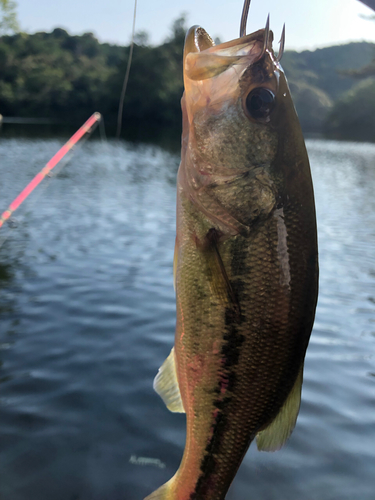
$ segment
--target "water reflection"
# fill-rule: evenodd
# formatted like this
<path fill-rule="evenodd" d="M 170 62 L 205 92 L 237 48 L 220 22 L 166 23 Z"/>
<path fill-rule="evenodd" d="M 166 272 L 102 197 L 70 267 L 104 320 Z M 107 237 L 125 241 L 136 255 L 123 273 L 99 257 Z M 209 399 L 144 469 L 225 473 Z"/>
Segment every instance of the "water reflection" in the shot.
<path fill-rule="evenodd" d="M 20 262 L 19 257 L 7 255 L 7 249 L 0 249 L 0 316 L 1 320 L 0 325 L 0 384 L 10 381 L 13 376 L 4 363 L 3 358 L 5 352 L 13 347 L 16 338 L 17 330 L 19 323 L 19 318 L 16 313 L 17 305 L 17 301 L 16 297 L 19 292 L 15 283 L 15 277 L 17 266 Z M 0 408 L 1 406 L 1 392 L 0 394 Z"/>
<path fill-rule="evenodd" d="M 6 263 L 4 263 L 4 264 L 0 262 L 0 287 L 2 287 L 2 285 L 9 285 L 10 282 L 13 276 L 12 270 L 10 265 Z"/>
<path fill-rule="evenodd" d="M 26 124 L 14 123 L 0 123 L 0 138 L 8 139 L 12 139 L 16 138 L 20 140 L 28 139 L 33 140 L 47 140 L 59 138 L 65 142 L 83 123 L 72 124 L 54 123 L 47 123 L 43 124 L 33 123 Z M 144 126 L 138 129 L 133 126 L 128 127 L 124 126 L 122 130 L 121 139 L 119 142 L 126 142 L 122 139 L 125 139 L 127 144 L 139 145 L 141 143 L 145 146 L 155 146 L 164 150 L 172 154 L 179 154 L 181 145 L 181 128 L 150 127 Z M 116 127 L 110 127 L 104 121 L 100 125 L 90 136 L 95 140 L 99 139 L 104 140 L 108 139 L 111 140 L 116 136 Z"/>
<path fill-rule="evenodd" d="M 0 251 L 0 343 L 6 347 L 0 351 L 0 443 L 1 449 L 0 494 L 1 500 L 104 499 L 139 500 L 171 477 L 180 463 L 185 437 L 185 416 L 168 413 L 152 388 L 152 379 L 173 343 L 175 312 L 172 271 L 175 230 L 175 178 L 180 156 L 153 145 L 96 140 L 85 143 L 59 177 L 54 179 L 34 204 L 30 201 L 17 214 L 19 224 Z M 228 495 L 228 500 L 251 499 L 373 500 L 373 472 L 375 465 L 373 411 L 374 394 L 375 268 L 373 253 L 375 241 L 375 146 L 317 141 L 308 141 L 315 187 L 319 233 L 321 280 L 316 323 L 307 355 L 301 414 L 291 440 L 283 450 L 274 454 L 258 453 L 252 445 Z M 64 140 L 5 139 L 0 138 L 0 179 L 4 208 L 59 148 Z M 145 457 L 152 461 L 142 464 L 130 457 Z M 165 468 L 154 466 L 155 462 L 165 464 Z"/>

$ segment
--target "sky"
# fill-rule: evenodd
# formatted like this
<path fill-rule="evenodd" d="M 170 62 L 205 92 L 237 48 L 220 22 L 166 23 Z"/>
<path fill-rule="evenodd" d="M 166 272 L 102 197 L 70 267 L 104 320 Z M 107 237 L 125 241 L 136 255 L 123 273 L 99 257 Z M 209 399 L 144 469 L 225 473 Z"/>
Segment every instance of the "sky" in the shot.
<path fill-rule="evenodd" d="M 356 0 L 251 0 L 247 32 L 250 33 L 264 27 L 268 13 L 270 13 L 270 25 L 277 41 L 280 36 L 283 23 L 286 23 L 286 49 L 302 50 L 341 44 L 351 41 L 368 41 L 375 42 L 375 20 L 368 19 L 373 13 L 369 8 Z M 62 1 L 40 0 L 16 0 L 18 7 L 17 11 L 21 30 L 31 33 L 38 31 L 50 31 L 57 27 L 62 27 L 72 34 L 91 32 L 102 42 L 107 42 L 123 45 L 129 44 L 131 38 L 134 4 L 134 0 L 66 0 Z M 173 21 L 185 12 L 188 26 L 199 24 L 213 37 L 220 37 L 221 41 L 227 41 L 238 37 L 243 0 L 138 0 L 136 23 L 136 31 L 147 31 L 151 45 L 161 44 L 170 34 Z"/>

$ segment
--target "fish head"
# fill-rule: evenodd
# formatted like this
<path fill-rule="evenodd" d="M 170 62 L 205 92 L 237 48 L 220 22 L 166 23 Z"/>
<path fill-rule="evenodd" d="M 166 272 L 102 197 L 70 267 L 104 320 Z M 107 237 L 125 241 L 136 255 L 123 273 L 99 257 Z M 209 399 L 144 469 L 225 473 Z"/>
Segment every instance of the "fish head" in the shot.
<path fill-rule="evenodd" d="M 185 92 L 182 99 L 183 121 L 182 150 L 182 167 L 186 172 L 179 177 L 191 199 L 198 202 L 198 197 L 203 200 L 202 190 L 208 190 L 207 186 L 217 184 L 222 176 L 249 174 L 257 177 L 258 181 L 253 181 L 255 205 L 265 205 L 256 208 L 257 213 L 269 214 L 282 197 L 286 199 L 291 193 L 297 198 L 305 196 L 306 190 L 312 193 L 310 170 L 303 137 L 284 72 L 272 47 L 273 35 L 267 27 L 231 41 L 217 45 L 202 27 L 194 26 L 188 31 L 185 42 L 183 63 Z M 211 189 L 210 197 L 216 194 L 219 190 Z M 268 187 L 266 196 L 263 187 L 266 183 Z M 222 206 L 224 201 L 220 198 L 219 202 Z M 248 209 L 243 205 L 243 212 Z"/>
<path fill-rule="evenodd" d="M 187 33 L 184 51 L 184 82 L 185 90 L 183 107 L 187 117 L 188 133 L 194 137 L 194 142 L 198 152 L 210 163 L 214 162 L 217 168 L 231 165 L 244 167 L 245 158 L 251 159 L 254 155 L 253 145 L 262 141 L 263 146 L 257 155 L 257 162 L 266 160 L 261 157 L 268 154 L 266 144 L 275 148 L 276 136 L 273 124 L 281 100 L 279 83 L 282 70 L 272 50 L 272 32 L 265 38 L 266 30 L 262 29 L 254 33 L 216 46 L 211 38 L 203 28 L 194 25 Z M 239 153 L 242 158 L 236 158 Z"/>

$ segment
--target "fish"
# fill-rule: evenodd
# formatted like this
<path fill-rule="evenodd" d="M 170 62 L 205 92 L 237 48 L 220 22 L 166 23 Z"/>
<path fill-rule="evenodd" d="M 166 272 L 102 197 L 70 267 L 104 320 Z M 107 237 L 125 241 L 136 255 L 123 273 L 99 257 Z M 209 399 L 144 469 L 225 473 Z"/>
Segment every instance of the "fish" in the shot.
<path fill-rule="evenodd" d="M 183 125 L 180 165 L 177 178 L 177 224 L 174 266 L 177 317 L 174 346 L 156 376 L 153 386 L 170 411 L 186 413 L 186 443 L 181 463 L 174 476 L 144 500 L 223 500 L 252 441 L 256 441 L 259 450 L 274 451 L 281 448 L 292 433 L 300 407 L 304 360 L 314 321 L 318 292 L 318 250 L 314 194 L 308 157 L 302 132 L 280 61 L 286 36 L 284 28 L 277 56 L 272 49 L 273 35 L 267 19 L 266 27 L 246 35 L 246 21 L 249 2 L 245 0 L 239 38 L 217 45 L 203 28 L 195 25 L 187 32 L 183 56 L 184 92 L 182 99 Z"/>

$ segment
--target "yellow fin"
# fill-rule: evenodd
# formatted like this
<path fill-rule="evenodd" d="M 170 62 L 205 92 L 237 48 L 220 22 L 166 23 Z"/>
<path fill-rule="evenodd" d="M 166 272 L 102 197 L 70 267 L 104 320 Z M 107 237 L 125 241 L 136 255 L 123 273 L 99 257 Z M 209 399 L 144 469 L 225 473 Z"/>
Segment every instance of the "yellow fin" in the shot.
<path fill-rule="evenodd" d="M 170 411 L 175 412 L 183 413 L 185 412 L 182 401 L 178 383 L 175 360 L 174 348 L 172 348 L 171 352 L 160 368 L 154 380 L 153 388 L 159 394 Z"/>
<path fill-rule="evenodd" d="M 295 426 L 300 406 L 303 377 L 303 366 L 302 364 L 295 383 L 283 406 L 277 416 L 267 428 L 257 434 L 256 438 L 257 446 L 259 451 L 275 451 L 281 448 L 290 436 Z"/>
<path fill-rule="evenodd" d="M 145 498 L 144 500 L 164 500 L 171 499 L 173 494 L 171 491 L 171 488 L 174 481 L 174 475 L 170 480 Z"/>

